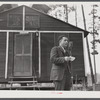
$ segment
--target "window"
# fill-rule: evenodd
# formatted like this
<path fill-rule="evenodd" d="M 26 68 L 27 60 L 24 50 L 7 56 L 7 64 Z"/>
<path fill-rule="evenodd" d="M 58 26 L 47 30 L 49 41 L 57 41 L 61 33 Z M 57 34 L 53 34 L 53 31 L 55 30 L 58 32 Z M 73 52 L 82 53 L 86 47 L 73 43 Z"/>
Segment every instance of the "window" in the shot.
<path fill-rule="evenodd" d="M 8 27 L 22 27 L 22 14 L 9 14 L 8 17 Z"/>

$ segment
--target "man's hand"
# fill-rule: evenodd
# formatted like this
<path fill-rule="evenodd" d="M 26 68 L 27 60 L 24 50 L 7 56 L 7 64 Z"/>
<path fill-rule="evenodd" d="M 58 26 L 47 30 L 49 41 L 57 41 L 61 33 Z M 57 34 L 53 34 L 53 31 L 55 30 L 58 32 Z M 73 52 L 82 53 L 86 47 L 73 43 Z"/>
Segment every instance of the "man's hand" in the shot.
<path fill-rule="evenodd" d="M 71 56 L 70 57 L 70 61 L 74 61 L 75 59 L 75 57 Z"/>
<path fill-rule="evenodd" d="M 74 61 L 75 59 L 75 57 L 71 56 L 68 57 L 67 55 L 65 58 L 65 61 Z"/>

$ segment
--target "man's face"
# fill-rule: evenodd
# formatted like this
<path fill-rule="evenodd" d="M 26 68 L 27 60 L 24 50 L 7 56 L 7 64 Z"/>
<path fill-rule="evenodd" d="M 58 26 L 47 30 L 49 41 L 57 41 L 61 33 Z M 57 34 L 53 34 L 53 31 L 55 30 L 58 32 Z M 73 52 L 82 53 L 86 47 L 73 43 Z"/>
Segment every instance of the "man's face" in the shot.
<path fill-rule="evenodd" d="M 67 47 L 68 45 L 68 38 L 67 37 L 63 37 L 60 42 L 60 45 L 63 47 Z"/>

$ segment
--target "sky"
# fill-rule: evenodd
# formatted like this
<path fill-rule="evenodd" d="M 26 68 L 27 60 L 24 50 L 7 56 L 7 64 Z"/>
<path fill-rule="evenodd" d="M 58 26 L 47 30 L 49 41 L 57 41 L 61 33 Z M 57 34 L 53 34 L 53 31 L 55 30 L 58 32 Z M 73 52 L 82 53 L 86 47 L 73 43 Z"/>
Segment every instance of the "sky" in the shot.
<path fill-rule="evenodd" d="M 76 4 L 78 8 L 77 12 L 78 20 L 77 18 L 78 22 L 78 27 L 83 28 L 84 28 L 83 20 L 82 17 L 81 4 L 83 4 L 84 8 L 85 15 L 87 26 L 87 30 L 89 26 L 89 19 L 90 21 L 89 12 L 91 11 L 92 7 L 91 5 L 96 4 L 100 5 L 100 3 L 100 2 L 0 2 L 0 5 L 5 4 L 18 4 L 19 6 L 22 5 L 32 6 L 32 4 L 48 4 L 46 5 L 53 4 L 68 4 L 70 6 L 74 4 L 75 6 Z M 97 50 L 99 53 L 97 56 L 96 54 L 96 72 L 99 73 L 100 73 L 100 69 L 99 64 L 100 66 L 100 59 L 99 61 L 100 57 L 100 43 L 99 45 L 98 43 Z M 86 69 L 86 73 L 90 73 L 90 69 L 89 65 L 88 61 L 89 63 L 88 59 L 87 52 L 86 42 L 84 38 L 85 53 L 85 58 L 86 56 L 85 60 L 86 64 L 85 62 Z M 70 17 L 69 22 L 70 23 L 74 25 L 75 25 L 75 21 L 74 23 L 72 19 L 75 17 L 71 17 L 75 14 L 72 13 L 70 14 L 69 15 L 69 19 Z M 91 53 L 92 51 L 91 46 L 92 46 L 90 42 L 91 40 L 92 42 L 92 36 L 90 35 L 88 35 L 90 50 Z M 98 13 L 100 16 L 100 6 L 98 8 Z M 91 54 L 92 63 L 93 65 L 93 57 Z M 100 39 L 100 35 L 97 37 Z M 98 33 L 100 34 L 100 32 Z"/>

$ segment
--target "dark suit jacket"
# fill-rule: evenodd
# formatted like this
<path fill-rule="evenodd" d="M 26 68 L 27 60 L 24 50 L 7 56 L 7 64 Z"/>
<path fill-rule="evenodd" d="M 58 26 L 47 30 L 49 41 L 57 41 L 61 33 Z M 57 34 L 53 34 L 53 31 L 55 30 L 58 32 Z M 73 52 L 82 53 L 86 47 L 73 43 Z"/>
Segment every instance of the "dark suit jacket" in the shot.
<path fill-rule="evenodd" d="M 51 49 L 50 58 L 52 65 L 51 71 L 50 80 L 62 80 L 62 79 L 64 75 L 65 69 L 68 75 L 69 73 L 70 75 L 70 62 L 69 61 L 65 61 L 64 57 L 67 56 L 69 56 L 69 54 L 67 50 L 65 54 L 64 51 L 60 46 L 56 46 Z"/>

